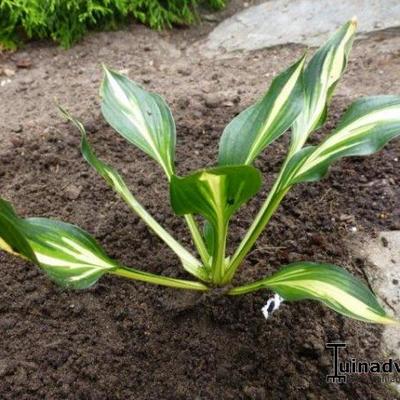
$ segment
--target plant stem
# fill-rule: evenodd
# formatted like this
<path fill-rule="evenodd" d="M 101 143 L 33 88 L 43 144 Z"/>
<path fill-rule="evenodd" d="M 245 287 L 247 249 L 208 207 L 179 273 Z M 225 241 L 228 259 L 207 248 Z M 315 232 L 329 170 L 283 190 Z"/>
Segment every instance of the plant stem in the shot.
<path fill-rule="evenodd" d="M 241 295 L 256 291 L 267 287 L 265 284 L 265 279 L 262 281 L 257 281 L 255 282 L 230 289 L 227 294 L 232 296 Z"/>
<path fill-rule="evenodd" d="M 210 256 L 206 247 L 202 236 L 200 232 L 197 224 L 193 216 L 194 215 L 187 214 L 189 215 L 185 215 L 185 218 L 193 239 L 193 241 L 199 254 L 205 268 L 209 267 L 209 262 Z"/>
<path fill-rule="evenodd" d="M 214 237 L 214 252 L 212 260 L 211 270 L 212 276 L 212 282 L 217 285 L 223 284 L 225 273 L 225 254 L 226 248 L 227 230 L 228 224 L 223 221 L 218 221 L 218 227 L 216 227 L 216 231 Z"/>
<path fill-rule="evenodd" d="M 185 215 L 185 219 L 193 239 L 194 244 L 200 257 L 204 267 L 207 270 L 209 266 L 209 262 L 210 256 L 204 242 L 202 235 L 194 218 L 192 214 Z M 173 174 L 172 171 L 165 171 L 167 177 L 169 183 Z M 205 280 L 203 277 L 199 279 Z"/>
<path fill-rule="evenodd" d="M 130 279 L 142 281 L 154 284 L 159 285 L 176 288 L 192 290 L 201 291 L 206 291 L 210 289 L 207 286 L 200 282 L 193 281 L 162 276 L 126 267 L 118 267 L 117 269 L 109 271 L 110 274 Z"/>
<path fill-rule="evenodd" d="M 281 191 L 277 191 L 280 181 L 280 177 L 279 177 L 259 212 L 233 256 L 229 265 L 225 278 L 224 283 L 228 283 L 233 277 L 237 269 L 256 241 L 262 232 L 289 189 L 285 189 Z"/>
<path fill-rule="evenodd" d="M 158 223 L 136 199 L 129 191 L 120 191 L 116 190 L 132 209 L 135 212 L 141 217 L 144 221 L 171 249 L 181 259 L 184 269 L 201 280 L 206 281 L 206 275 L 200 261 L 198 260 Z"/>
<path fill-rule="evenodd" d="M 290 187 L 281 188 L 281 184 L 284 176 L 284 173 L 296 149 L 293 145 L 289 151 L 279 173 L 279 174 L 264 203 L 233 256 L 230 261 L 228 269 L 225 275 L 224 283 L 229 283 L 232 279 L 237 269 L 241 263 L 253 246 L 258 238 L 265 228 L 272 216 L 287 193 L 289 191 Z"/>

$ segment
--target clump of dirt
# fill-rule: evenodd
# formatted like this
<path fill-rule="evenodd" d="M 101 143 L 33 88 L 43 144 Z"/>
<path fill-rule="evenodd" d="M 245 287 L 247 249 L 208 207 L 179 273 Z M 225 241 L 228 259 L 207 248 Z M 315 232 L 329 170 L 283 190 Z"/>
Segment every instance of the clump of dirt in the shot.
<path fill-rule="evenodd" d="M 332 369 L 330 352 L 324 348 L 326 342 L 339 340 L 347 342 L 346 356 L 366 360 L 383 359 L 380 349 L 381 328 L 349 320 L 314 302 L 285 304 L 266 322 L 260 311 L 269 294 L 260 292 L 236 298 L 200 295 L 161 288 L 107 276 L 90 290 L 66 291 L 55 286 L 35 267 L 1 252 L 0 257 L 0 397 L 6 399 L 300 399 L 395 398 L 394 393 L 372 376 L 353 376 L 346 385 L 326 384 L 326 376 Z M 296 47 L 266 50 L 231 60 L 204 60 L 199 57 L 186 58 L 184 44 L 135 26 L 134 32 L 92 35 L 80 45 L 66 52 L 41 44 L 31 45 L 26 50 L 33 61 L 32 68 L 17 73 L 14 81 L 4 86 L 1 98 L 13 100 L 0 104 L 1 117 L 0 136 L 5 138 L 0 147 L 0 194 L 13 202 L 21 215 L 53 217 L 79 225 L 94 235 L 110 255 L 127 265 L 170 276 L 186 277 L 172 252 L 166 248 L 85 163 L 80 155 L 78 133 L 53 111 L 48 96 L 54 96 L 84 120 L 92 143 L 98 155 L 119 169 L 142 204 L 187 246 L 191 246 L 188 232 L 181 219 L 171 214 L 166 180 L 154 163 L 110 129 L 99 115 L 96 92 L 100 75 L 97 64 L 101 61 L 127 69 L 130 76 L 165 95 L 172 105 L 178 128 L 177 169 L 180 174 L 215 162 L 219 136 L 225 124 L 260 93 L 274 74 L 302 51 Z M 397 140 L 372 157 L 346 159 L 333 167 L 329 178 L 317 183 L 297 186 L 288 196 L 240 270 L 235 282 L 244 282 L 270 274 L 283 264 L 303 260 L 331 262 L 343 266 L 362 279 L 363 261 L 353 257 L 345 244 L 356 226 L 359 234 L 369 235 L 380 229 L 398 229 L 400 222 L 398 204 L 400 181 L 398 163 L 400 144 Z M 333 106 L 326 128 L 312 137 L 317 141 L 333 127 L 353 96 L 360 94 L 389 92 L 396 89 L 398 60 L 389 52 L 378 53 L 373 38 L 356 46 L 356 58 Z M 265 175 L 263 190 L 233 220 L 229 251 L 237 245 L 271 185 L 287 147 L 288 136 L 284 136 L 264 153 L 255 164 Z M 384 81 L 373 77 L 377 68 L 383 71 Z"/>

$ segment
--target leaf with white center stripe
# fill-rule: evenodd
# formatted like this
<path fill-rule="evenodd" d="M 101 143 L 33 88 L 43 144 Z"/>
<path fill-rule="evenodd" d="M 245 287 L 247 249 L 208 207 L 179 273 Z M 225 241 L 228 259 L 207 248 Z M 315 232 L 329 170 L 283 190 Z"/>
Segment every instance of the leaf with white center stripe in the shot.
<path fill-rule="evenodd" d="M 176 134 L 174 121 L 171 113 L 166 103 L 159 95 L 148 92 L 126 77 L 105 67 L 105 76 L 101 88 L 102 105 L 101 106 L 103 115 L 109 124 L 126 139 L 146 153 L 161 165 L 168 178 L 174 173 L 174 165 Z"/>
<path fill-rule="evenodd" d="M 367 322 L 389 324 L 397 322 L 386 314 L 374 295 L 365 285 L 343 269 L 330 264 L 323 264 L 307 262 L 297 262 L 284 267 L 281 270 L 269 277 L 253 283 L 232 289 L 229 293 L 233 295 L 246 293 L 265 288 L 275 291 L 286 301 L 295 301 L 309 299 L 319 301 L 339 313 L 351 318 Z"/>
<path fill-rule="evenodd" d="M 284 133 L 292 124 L 302 109 L 303 98 L 302 72 L 304 61 L 304 56 L 301 59 L 274 79 L 269 89 L 262 99 L 242 112 L 229 123 L 225 129 L 220 141 L 219 154 L 219 165 L 232 165 L 251 164 L 258 155 L 271 143 Z"/>
<path fill-rule="evenodd" d="M 357 25 L 356 20 L 353 19 L 341 27 L 314 55 L 309 62 L 304 71 L 304 88 L 305 92 L 304 101 L 304 107 L 293 125 L 291 154 L 299 150 L 305 143 L 309 134 L 314 130 L 320 127 L 326 119 L 327 113 L 327 109 L 335 87 L 346 67 L 348 58 L 352 45 Z"/>
<path fill-rule="evenodd" d="M 43 218 L 32 218 L 22 219 L 17 216 L 9 203 L 1 199 L 0 206 L 0 230 L 3 241 L 9 244 L 9 247 L 0 244 L 0 248 L 13 254 L 19 254 L 37 264 L 46 271 L 50 278 L 62 285 L 77 288 L 85 288 L 94 284 L 105 272 L 115 269 L 119 266 L 107 256 L 103 250 L 89 234 L 77 227 L 66 223 Z M 21 248 L 14 240 L 17 234 L 20 242 L 23 241 L 25 248 Z M 7 224 L 3 223 L 7 218 Z"/>
<path fill-rule="evenodd" d="M 79 289 L 88 287 L 93 285 L 104 273 L 119 266 L 107 256 L 104 251 L 90 235 L 78 227 L 65 223 L 42 218 L 30 218 L 25 220 L 22 228 L 31 246 L 40 265 L 54 281 L 60 284 Z"/>
<path fill-rule="evenodd" d="M 252 247 L 292 184 L 296 182 L 292 180 L 296 172 L 306 160 L 308 155 L 312 152 L 313 148 L 302 148 L 311 132 L 318 127 L 326 120 L 327 108 L 337 82 L 343 73 L 347 63 L 347 58 L 351 48 L 356 28 L 356 22 L 354 18 L 343 26 L 317 51 L 303 71 L 304 102 L 301 111 L 292 126 L 292 137 L 290 149 L 281 171 L 267 198 L 231 260 L 229 276 L 233 277 L 234 273 L 247 253 Z"/>
<path fill-rule="evenodd" d="M 94 168 L 105 180 L 108 184 L 128 205 L 135 213 L 139 215 L 150 228 L 154 232 L 177 254 L 181 261 L 184 268 L 189 272 L 201 279 L 205 278 L 203 269 L 201 263 L 176 240 L 149 214 L 133 195 L 129 189 L 121 176 L 114 168 L 97 158 L 90 145 L 87 139 L 86 132 L 81 122 L 72 116 L 65 110 L 59 107 L 64 116 L 74 124 L 79 130 L 81 134 L 81 151 L 83 156 L 90 166 Z"/>
<path fill-rule="evenodd" d="M 171 206 L 178 215 L 200 214 L 211 224 L 212 232 L 208 226 L 209 235 L 207 239 L 214 242 L 208 245 L 209 250 L 212 251 L 212 263 L 211 267 L 214 283 L 221 283 L 223 278 L 225 264 L 225 251 L 228 223 L 231 216 L 239 207 L 257 193 L 261 185 L 261 173 L 252 166 L 237 166 L 219 167 L 202 170 L 183 178 L 172 175 L 170 186 Z"/>
<path fill-rule="evenodd" d="M 400 134 L 400 96 L 378 96 L 364 98 L 353 103 L 343 117 L 336 130 L 323 141 L 319 146 L 306 148 L 301 151 L 302 155 L 297 163 L 293 163 L 293 171 L 289 174 L 290 178 L 286 183 L 290 185 L 295 183 L 318 180 L 324 176 L 332 162 L 342 157 L 369 155 L 381 149 L 386 143 Z"/>
<path fill-rule="evenodd" d="M 185 177 L 172 176 L 170 187 L 171 203 L 174 210 L 178 215 L 183 215 L 191 213 L 202 215 L 215 226 L 226 223 L 234 212 L 245 202 L 257 193 L 261 184 L 261 177 L 260 173 L 256 168 L 249 166 L 230 166 L 226 167 L 220 167 L 201 170 Z"/>
<path fill-rule="evenodd" d="M 109 258 L 104 251 L 90 235 L 81 229 L 70 224 L 44 218 L 29 218 L 23 219 L 17 216 L 11 205 L 0 197 L 0 250 L 2 250 L 29 260 L 36 264 L 46 272 L 52 280 L 61 285 L 72 288 L 81 289 L 92 286 L 100 277 L 106 273 L 159 285 L 202 291 L 206 291 L 207 287 L 199 282 L 161 276 L 132 268 L 124 267 Z"/>

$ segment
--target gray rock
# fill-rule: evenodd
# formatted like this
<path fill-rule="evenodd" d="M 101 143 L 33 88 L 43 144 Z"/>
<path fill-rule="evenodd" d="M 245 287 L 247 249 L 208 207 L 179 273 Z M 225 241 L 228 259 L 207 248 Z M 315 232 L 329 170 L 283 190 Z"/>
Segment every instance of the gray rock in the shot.
<path fill-rule="evenodd" d="M 374 291 L 382 300 L 382 305 L 386 308 L 389 313 L 400 320 L 400 287 L 399 283 L 400 277 L 400 231 L 388 231 L 381 232 L 377 238 L 369 239 L 361 248 L 358 252 L 362 257 L 367 259 L 372 265 L 365 271 L 371 286 Z M 385 327 L 383 334 L 383 346 L 385 351 L 395 358 L 400 358 L 400 331 L 398 326 L 389 325 Z M 398 383 L 395 388 L 400 392 L 400 386 Z M 357 251 L 357 245 L 354 250 Z"/>
<path fill-rule="evenodd" d="M 316 46 L 321 45 L 335 29 L 354 16 L 359 19 L 359 35 L 364 35 L 370 32 L 400 26 L 400 0 L 354 0 L 350 1 L 314 0 L 271 0 L 264 3 L 246 9 L 219 24 L 210 34 L 207 41 L 202 47 L 203 53 L 211 55 L 220 52 L 230 52 L 238 50 L 252 50 L 290 43 L 295 43 Z"/>

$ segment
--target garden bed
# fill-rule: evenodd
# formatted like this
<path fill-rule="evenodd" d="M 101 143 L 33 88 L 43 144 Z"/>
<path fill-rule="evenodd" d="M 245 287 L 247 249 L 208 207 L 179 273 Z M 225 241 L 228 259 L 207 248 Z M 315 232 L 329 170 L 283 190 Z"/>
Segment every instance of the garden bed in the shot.
<path fill-rule="evenodd" d="M 6 399 L 242 399 L 316 399 L 395 398 L 394 394 L 373 376 L 357 376 L 344 385 L 326 384 L 326 376 L 331 370 L 331 354 L 324 347 L 327 342 L 337 340 L 347 341 L 347 355 L 368 360 L 383 359 L 380 347 L 381 327 L 348 320 L 313 302 L 286 304 L 267 322 L 259 311 L 269 297 L 266 291 L 235 298 L 222 297 L 219 293 L 203 295 L 171 290 L 106 276 L 92 289 L 79 292 L 62 290 L 54 285 L 36 267 L 0 253 L 0 397 Z M 93 34 L 68 52 L 39 42 L 18 53 L 2 56 L 4 65 L 16 71 L 10 82 L 0 88 L 0 195 L 12 201 L 21 214 L 54 217 L 80 225 L 95 236 L 111 256 L 127 265 L 171 276 L 185 276 L 176 258 L 112 192 L 79 155 L 79 134 L 60 117 L 53 104 L 53 97 L 84 121 L 97 154 L 120 170 L 138 198 L 158 220 L 190 246 L 189 235 L 181 219 L 173 215 L 168 204 L 167 184 L 157 165 L 114 133 L 100 117 L 97 91 L 101 75 L 99 62 L 124 70 L 130 77 L 165 96 L 178 122 L 177 171 L 182 174 L 205 165 L 213 165 L 216 159 L 216 145 L 225 124 L 264 90 L 274 75 L 302 53 L 301 47 L 287 46 L 223 60 L 205 59 L 188 48 L 198 34 L 191 30 L 159 35 L 137 25 L 127 32 Z M 394 141 L 372 157 L 345 159 L 334 166 L 328 178 L 316 184 L 299 185 L 287 197 L 277 214 L 238 274 L 237 280 L 243 282 L 270 274 L 283 264 L 301 260 L 332 262 L 363 278 L 364 261 L 353 257 L 346 243 L 381 230 L 399 229 L 400 141 Z M 351 58 L 350 70 L 338 89 L 327 126 L 331 129 L 350 101 L 359 95 L 399 93 L 399 38 L 381 36 L 358 42 Z M 230 249 L 237 245 L 272 182 L 289 139 L 288 134 L 266 151 L 256 164 L 266 174 L 262 192 L 243 209 L 234 221 Z M 27 68 L 16 68 L 20 59 L 29 59 L 32 65 Z M 327 132 L 323 130 L 312 139 Z"/>

